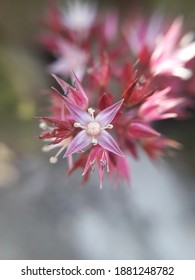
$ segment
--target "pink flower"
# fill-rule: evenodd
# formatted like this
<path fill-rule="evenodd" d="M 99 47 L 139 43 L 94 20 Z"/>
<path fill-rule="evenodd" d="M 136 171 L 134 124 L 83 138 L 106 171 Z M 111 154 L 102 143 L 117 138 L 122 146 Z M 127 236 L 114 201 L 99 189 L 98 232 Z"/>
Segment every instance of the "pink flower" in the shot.
<path fill-rule="evenodd" d="M 185 98 L 181 97 L 172 97 L 170 96 L 170 92 L 171 88 L 168 87 L 160 91 L 156 91 L 154 94 L 147 98 L 144 103 L 140 106 L 138 114 L 139 116 L 140 117 L 149 122 L 159 120 L 178 117 L 180 115 L 180 111 L 184 106 L 186 102 Z"/>
<path fill-rule="evenodd" d="M 96 6 L 89 3 L 84 3 L 77 0 L 75 0 L 67 3 L 67 8 L 64 10 L 63 15 L 62 21 L 65 27 L 69 30 L 73 32 L 76 32 L 76 35 L 80 38 L 86 38 L 91 30 L 95 22 L 96 15 L 97 13 Z"/>
<path fill-rule="evenodd" d="M 91 108 L 88 109 L 88 113 L 73 104 L 66 99 L 66 106 L 69 112 L 72 117 L 76 122 L 74 123 L 74 127 L 82 129 L 75 137 L 70 144 L 65 154 L 65 157 L 80 151 L 90 144 L 96 145 L 98 144 L 105 149 L 120 156 L 124 156 L 122 152 L 113 138 L 106 130 L 114 128 L 111 123 L 114 118 L 121 107 L 123 100 L 120 101 L 110 106 L 99 113 L 98 113 L 96 117 L 94 115 L 95 111 Z"/>
<path fill-rule="evenodd" d="M 187 68 L 185 64 L 195 56 L 195 42 L 192 42 L 193 38 L 192 34 L 188 33 L 180 39 L 181 35 L 182 25 L 182 20 L 179 16 L 173 23 L 165 35 L 162 35 L 160 39 L 156 43 L 155 48 L 151 57 L 150 64 L 151 73 L 155 76 L 160 74 L 171 75 L 178 77 L 184 80 L 189 79 L 192 75 L 192 71 Z"/>
<path fill-rule="evenodd" d="M 138 15 L 134 18 L 129 21 L 126 25 L 123 32 L 131 51 L 134 55 L 135 57 L 139 59 L 141 63 L 147 63 L 147 61 L 152 53 L 155 46 L 155 40 L 158 35 L 161 31 L 162 27 L 162 15 L 158 13 L 154 13 L 150 18 L 151 19 L 147 20 L 141 15 Z"/>
<path fill-rule="evenodd" d="M 82 80 L 85 73 L 86 67 L 87 64 L 89 59 L 89 55 L 85 50 L 80 48 L 76 46 L 64 39 L 57 37 L 59 38 L 55 38 L 54 37 L 57 50 L 57 54 L 58 56 L 57 60 L 52 63 L 48 68 L 49 72 L 62 75 L 69 76 L 70 72 L 70 69 L 74 69 L 74 71 L 79 78 L 81 80 Z"/>
<path fill-rule="evenodd" d="M 51 95 L 50 117 L 40 118 L 43 131 L 39 138 L 47 142 L 43 148 L 44 152 L 58 148 L 57 154 L 49 158 L 51 163 L 56 163 L 62 153 L 68 160 L 69 164 L 68 175 L 82 167 L 83 182 L 87 181 L 92 170 L 97 166 L 100 179 L 100 189 L 102 185 L 105 171 L 109 172 L 109 176 L 116 184 L 121 180 L 130 182 L 130 172 L 129 161 L 123 154 L 138 159 L 138 146 L 142 148 L 151 159 L 157 159 L 169 148 L 178 148 L 179 144 L 166 138 L 153 128 L 153 122 L 170 118 L 185 118 L 189 116 L 190 110 L 194 105 L 191 96 L 195 87 L 193 73 L 195 62 L 195 44 L 192 33 L 182 34 L 182 18 L 177 18 L 169 27 L 166 20 L 163 24 L 161 13 L 156 13 L 149 18 L 137 15 L 129 17 L 127 22 L 120 20 L 119 14 L 114 10 L 98 13 L 95 5 L 77 0 L 67 2 L 66 9 L 57 8 L 53 2 L 45 19 L 47 30 L 41 37 L 42 42 L 57 59 L 48 68 L 51 72 L 71 79 L 72 86 L 56 75 L 52 75 L 58 85 L 58 89 L 52 88 Z M 120 101 L 114 103 L 115 98 Z"/>

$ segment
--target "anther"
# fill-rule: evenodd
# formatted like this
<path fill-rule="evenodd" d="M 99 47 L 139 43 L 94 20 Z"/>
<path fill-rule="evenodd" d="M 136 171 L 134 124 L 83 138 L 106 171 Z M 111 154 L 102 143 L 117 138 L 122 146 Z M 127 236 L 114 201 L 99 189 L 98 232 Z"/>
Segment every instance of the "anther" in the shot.
<path fill-rule="evenodd" d="M 92 139 L 92 143 L 94 146 L 98 144 L 98 143 L 97 139 L 93 137 Z"/>
<path fill-rule="evenodd" d="M 57 163 L 58 160 L 57 157 L 50 157 L 49 161 L 50 161 L 51 164 L 53 164 Z"/>
<path fill-rule="evenodd" d="M 94 114 L 95 110 L 91 108 L 90 109 L 89 107 L 88 112 L 92 117 Z"/>
<path fill-rule="evenodd" d="M 79 128 L 77 127 L 81 127 L 81 124 L 79 123 L 74 123 L 74 127 Z"/>
<path fill-rule="evenodd" d="M 40 128 L 44 130 L 46 130 L 48 127 L 46 123 L 45 122 L 41 122 L 39 125 Z"/>

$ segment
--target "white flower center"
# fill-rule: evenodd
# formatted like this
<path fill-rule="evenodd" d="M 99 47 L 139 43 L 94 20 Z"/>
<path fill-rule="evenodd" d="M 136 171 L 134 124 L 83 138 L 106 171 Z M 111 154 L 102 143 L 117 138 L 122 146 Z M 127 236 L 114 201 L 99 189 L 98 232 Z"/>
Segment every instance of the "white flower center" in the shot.
<path fill-rule="evenodd" d="M 97 136 L 99 135 L 101 131 L 101 127 L 99 123 L 97 122 L 91 122 L 87 124 L 86 131 L 89 136 Z"/>
<path fill-rule="evenodd" d="M 84 129 L 88 135 L 92 138 L 91 142 L 93 145 L 97 145 L 98 143 L 98 137 L 100 134 L 102 130 L 108 129 L 112 129 L 113 127 L 113 125 L 111 124 L 106 125 L 108 126 L 102 127 L 99 122 L 96 121 L 94 116 L 95 110 L 89 107 L 88 112 L 91 116 L 91 120 L 93 121 L 89 122 L 86 126 L 84 126 L 79 123 L 74 123 L 74 127 L 76 127 Z"/>

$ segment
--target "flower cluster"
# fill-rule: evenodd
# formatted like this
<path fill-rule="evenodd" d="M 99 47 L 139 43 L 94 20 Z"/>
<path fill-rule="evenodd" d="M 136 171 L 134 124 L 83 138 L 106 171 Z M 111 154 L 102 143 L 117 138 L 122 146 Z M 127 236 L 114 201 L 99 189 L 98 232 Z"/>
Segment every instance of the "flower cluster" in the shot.
<path fill-rule="evenodd" d="M 83 181 L 87 181 L 91 172 L 97 166 L 100 178 L 100 188 L 102 185 L 105 171 L 117 183 L 121 180 L 130 181 L 130 174 L 127 155 L 138 158 L 137 149 L 139 145 L 152 160 L 157 160 L 168 148 L 179 148 L 178 143 L 165 137 L 152 127 L 154 121 L 172 118 L 184 118 L 189 115 L 188 111 L 192 104 L 195 87 L 193 72 L 195 52 L 195 43 L 191 32 L 183 34 L 181 17 L 176 18 L 170 25 L 158 14 L 153 14 L 149 20 L 139 15 L 129 16 L 127 21 L 120 19 L 117 11 L 113 10 L 100 15 L 95 5 L 72 1 L 64 8 L 58 7 L 52 2 L 44 18 L 44 23 L 47 29 L 41 36 L 41 42 L 52 54 L 55 58 L 54 62 L 48 66 L 48 71 L 52 73 L 58 87 L 51 89 L 50 117 L 40 117 L 40 126 L 43 131 L 39 137 L 48 143 L 42 149 L 48 151 L 58 148 L 56 155 L 50 158 L 50 163 L 56 163 L 60 154 L 68 160 L 68 173 L 70 174 L 78 168 L 82 168 Z M 71 78 L 70 84 L 64 81 Z"/>

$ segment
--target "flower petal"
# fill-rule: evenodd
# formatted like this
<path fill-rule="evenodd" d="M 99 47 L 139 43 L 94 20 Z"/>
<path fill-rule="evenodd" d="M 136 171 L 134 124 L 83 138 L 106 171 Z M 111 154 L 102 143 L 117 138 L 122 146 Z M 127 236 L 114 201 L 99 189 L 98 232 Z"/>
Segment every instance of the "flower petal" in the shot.
<path fill-rule="evenodd" d="M 102 111 L 96 116 L 95 121 L 99 122 L 102 126 L 106 126 L 111 123 L 114 118 L 119 110 L 124 100 L 124 99 L 110 106 Z"/>
<path fill-rule="evenodd" d="M 92 150 L 91 150 L 86 162 L 83 173 L 82 174 L 83 177 L 88 171 L 90 167 L 94 164 L 96 160 L 100 160 L 100 154 L 99 156 L 101 149 L 102 151 L 102 146 L 101 148 L 98 144 L 97 146 L 93 147 Z"/>
<path fill-rule="evenodd" d="M 99 136 L 98 137 L 98 144 L 104 148 L 105 149 L 111 152 L 120 156 L 124 157 L 123 152 L 122 152 L 113 138 L 106 130 L 103 130 Z"/>
<path fill-rule="evenodd" d="M 81 150 L 87 146 L 91 143 L 91 137 L 90 137 L 87 135 L 85 130 L 84 130 L 80 132 L 74 137 L 74 138 L 71 142 L 64 156 L 65 157 L 70 156 L 72 154 L 77 152 Z"/>
<path fill-rule="evenodd" d="M 149 124 L 143 121 L 137 120 L 133 120 L 135 121 L 132 121 L 130 126 L 129 128 L 130 136 L 133 137 L 137 138 L 148 137 L 152 137 L 159 136 L 160 134 L 152 128 L 151 128 Z"/>
<path fill-rule="evenodd" d="M 74 78 L 76 83 L 76 87 L 80 96 L 80 102 L 82 107 L 88 107 L 88 98 L 83 88 L 81 83 L 76 75 L 74 71 L 72 71 L 72 74 Z"/>
<path fill-rule="evenodd" d="M 63 80 L 59 78 L 59 77 L 54 74 L 52 74 L 52 76 L 60 86 L 65 93 L 66 93 L 67 89 L 67 88 L 72 87 L 70 85 Z M 60 63 L 64 62 L 62 59 Z"/>
<path fill-rule="evenodd" d="M 86 112 L 85 111 L 80 109 L 79 107 L 75 105 L 66 98 L 65 101 L 66 106 L 69 111 L 70 115 L 74 118 L 73 119 L 79 123 L 83 124 L 81 125 L 86 125 L 88 123 L 92 121 L 92 119 L 90 115 Z"/>

